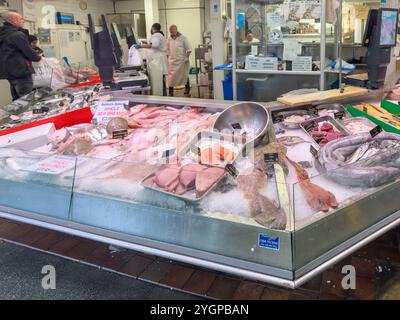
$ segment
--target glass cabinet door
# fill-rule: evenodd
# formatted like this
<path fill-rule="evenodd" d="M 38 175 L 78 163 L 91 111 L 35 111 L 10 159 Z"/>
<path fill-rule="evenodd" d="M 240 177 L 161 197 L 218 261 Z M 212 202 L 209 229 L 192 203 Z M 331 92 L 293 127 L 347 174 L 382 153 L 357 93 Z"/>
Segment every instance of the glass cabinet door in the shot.
<path fill-rule="evenodd" d="M 272 1 L 260 1 L 236 0 L 234 4 L 236 27 L 236 33 L 233 41 L 236 48 L 234 59 L 235 63 L 236 96 L 238 100 L 249 100 L 249 95 L 257 97 L 251 100 L 264 101 L 270 101 L 283 94 L 293 90 L 305 88 L 309 89 L 313 88 L 319 89 L 321 85 L 321 39 L 325 37 L 325 28 L 320 27 L 325 25 L 325 15 L 322 14 L 324 2 L 317 0 L 311 0 L 292 1 L 288 0 Z M 322 66 L 324 70 L 325 58 Z M 298 80 L 306 78 L 304 82 Z"/>

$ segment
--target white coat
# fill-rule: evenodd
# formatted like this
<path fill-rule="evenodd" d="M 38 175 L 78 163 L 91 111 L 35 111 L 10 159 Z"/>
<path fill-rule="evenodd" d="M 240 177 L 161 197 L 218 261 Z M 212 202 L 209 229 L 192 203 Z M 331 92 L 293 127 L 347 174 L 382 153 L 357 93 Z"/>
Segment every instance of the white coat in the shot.
<path fill-rule="evenodd" d="M 188 52 L 192 52 L 192 47 L 187 38 L 183 34 L 179 34 L 175 39 L 171 37 L 167 40 L 168 60 L 168 69 L 169 71 L 167 81 L 169 87 L 175 87 L 185 85 L 188 79 L 190 67 L 190 63 L 187 57 Z"/>
<path fill-rule="evenodd" d="M 151 36 L 150 41 L 151 46 L 152 44 L 152 48 L 148 50 L 147 54 L 148 64 L 152 64 L 156 63 L 162 68 L 163 72 L 164 75 L 168 75 L 168 70 L 167 47 L 167 42 L 164 36 L 160 33 L 155 33 Z"/>

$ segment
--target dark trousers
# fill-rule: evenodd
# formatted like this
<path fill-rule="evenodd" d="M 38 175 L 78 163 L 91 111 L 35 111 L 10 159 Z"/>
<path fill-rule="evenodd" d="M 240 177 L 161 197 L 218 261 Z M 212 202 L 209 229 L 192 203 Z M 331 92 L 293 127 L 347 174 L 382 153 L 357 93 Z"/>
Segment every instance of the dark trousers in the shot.
<path fill-rule="evenodd" d="M 163 76 L 163 96 L 167 96 L 166 83 L 166 77 L 168 76 L 164 75 Z"/>
<path fill-rule="evenodd" d="M 10 84 L 10 88 L 13 100 L 14 101 L 32 92 L 33 90 L 33 82 L 32 75 L 28 77 L 19 79 L 12 80 L 8 80 Z"/>
<path fill-rule="evenodd" d="M 190 80 L 189 77 L 185 86 L 185 94 L 189 94 L 191 89 L 190 82 Z M 169 96 L 173 97 L 174 95 L 174 87 L 169 87 Z"/>

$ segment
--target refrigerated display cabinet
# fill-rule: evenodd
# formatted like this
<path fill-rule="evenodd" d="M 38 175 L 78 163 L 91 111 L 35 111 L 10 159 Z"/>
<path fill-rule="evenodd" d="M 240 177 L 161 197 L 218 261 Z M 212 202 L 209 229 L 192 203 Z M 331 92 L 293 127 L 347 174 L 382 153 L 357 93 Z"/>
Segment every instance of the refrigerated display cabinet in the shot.
<path fill-rule="evenodd" d="M 29 172 L 29 166 L 49 156 L 40 153 L 9 149 L 0 149 L 1 172 L 0 179 L 0 217 L 59 231 L 110 244 L 237 275 L 290 288 L 298 287 L 317 274 L 400 223 L 400 202 L 397 197 L 400 191 L 400 180 L 375 189 L 359 189 L 342 192 L 340 207 L 327 213 L 305 212 L 301 193 L 302 183 L 289 183 L 279 179 L 271 180 L 278 195 L 281 208 L 286 213 L 287 223 L 281 230 L 265 227 L 246 215 L 238 215 L 236 210 L 241 210 L 229 193 L 212 193 L 199 203 L 193 203 L 143 188 L 140 184 L 122 180 L 115 177 L 102 178 L 109 168 L 117 164 L 123 173 L 134 176 L 138 173 L 147 176 L 149 168 L 142 168 L 136 164 L 84 157 L 75 158 L 68 169 L 59 175 Z M 211 112 L 220 112 L 228 107 L 230 103 L 220 101 L 174 98 L 163 98 L 127 95 L 119 96 L 116 92 L 114 99 L 129 99 L 132 104 L 167 105 L 178 107 L 192 106 L 205 108 Z M 96 169 L 96 179 L 84 170 L 88 164 Z M 284 107 L 275 102 L 264 105 L 273 111 Z M 265 140 L 274 139 L 274 134 L 270 131 Z M 324 174 L 311 178 L 320 181 L 324 179 Z M 24 170 L 14 170 L 22 166 Z"/>

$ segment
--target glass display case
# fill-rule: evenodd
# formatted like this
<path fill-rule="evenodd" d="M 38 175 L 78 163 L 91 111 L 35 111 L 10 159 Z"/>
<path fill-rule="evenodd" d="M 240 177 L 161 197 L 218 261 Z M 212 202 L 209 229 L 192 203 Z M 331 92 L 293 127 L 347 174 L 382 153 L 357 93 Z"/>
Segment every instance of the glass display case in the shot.
<path fill-rule="evenodd" d="M 346 61 L 356 66 L 359 71 L 365 69 L 366 48 L 361 45 L 369 9 L 380 7 L 380 1 L 343 1 L 340 11 L 339 2 L 321 0 L 310 1 L 300 0 L 289 0 L 267 1 L 236 0 L 232 2 L 232 19 L 236 29 L 232 40 L 234 49 L 232 53 L 233 67 L 233 84 L 234 100 L 245 101 L 249 100 L 260 101 L 272 101 L 283 94 L 300 89 L 311 89 L 322 90 L 338 88 L 338 71 L 331 67 L 340 56 Z M 340 48 L 338 40 L 340 36 L 341 29 L 342 43 Z"/>
<path fill-rule="evenodd" d="M 355 187 L 333 182 L 343 168 L 330 168 L 324 175 L 313 169 L 309 170 L 310 176 L 306 177 L 297 163 L 312 161 L 312 154 L 308 151 L 300 159 L 295 149 L 282 149 L 274 143 L 276 137 L 270 120 L 267 133 L 262 141 L 235 161 L 237 173 L 230 174 L 217 167 L 213 173 L 196 167 L 186 167 L 183 178 L 183 169 L 179 166 L 179 184 L 174 184 L 175 178 L 169 179 L 175 168 L 169 163 L 176 153 L 163 149 L 149 162 L 147 156 L 157 150 L 142 147 L 145 140 L 158 148 L 163 144 L 149 131 L 144 138 L 139 135 L 144 129 L 135 131 L 129 139 L 135 139 L 134 151 L 126 153 L 124 140 L 111 146 L 99 144 L 85 156 L 66 156 L 67 152 L 57 158 L 31 150 L 0 149 L 0 216 L 6 218 L 41 226 L 169 258 L 288 287 L 297 287 L 321 270 L 378 235 L 400 223 L 400 204 L 396 196 L 400 190 L 400 180 L 390 179 L 373 187 L 365 185 Z M 203 116 L 207 119 L 222 112 L 231 105 L 224 102 L 205 100 L 135 96 L 115 93 L 114 100 L 128 99 L 132 107 L 142 110 L 144 105 L 160 111 L 166 104 L 175 115 L 180 109 L 185 114 L 190 110 L 190 120 Z M 266 104 L 272 119 L 276 112 L 284 111 L 284 105 Z M 177 141 L 186 136 L 186 130 L 178 127 Z M 269 164 L 264 154 L 275 154 L 277 158 Z M 73 150 L 87 146 L 81 140 L 77 140 Z M 324 199 L 330 206 L 326 208 L 317 199 Z M 307 140 L 305 133 L 296 128 L 298 134 Z M 182 182 L 187 179 L 193 183 L 195 177 L 195 186 Z M 198 152 L 191 147 L 184 152 Z M 142 123 L 152 123 L 151 117 Z M 159 121 L 156 127 L 163 128 Z M 326 195 L 332 196 L 328 202 Z"/>
<path fill-rule="evenodd" d="M 329 41 L 334 42 L 335 34 L 335 28 L 333 24 L 326 25 L 326 1 L 257 1 L 240 0 L 232 2 L 232 14 L 236 28 L 236 32 L 233 38 L 233 47 L 237 48 L 233 55 L 234 65 L 234 93 L 236 100 L 249 100 L 252 93 L 257 97 L 256 101 L 273 101 L 280 95 L 296 89 L 309 88 L 325 88 L 325 43 Z M 251 87 L 250 94 L 247 89 Z"/>

